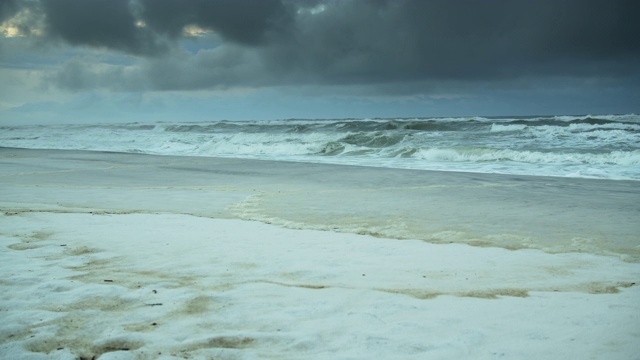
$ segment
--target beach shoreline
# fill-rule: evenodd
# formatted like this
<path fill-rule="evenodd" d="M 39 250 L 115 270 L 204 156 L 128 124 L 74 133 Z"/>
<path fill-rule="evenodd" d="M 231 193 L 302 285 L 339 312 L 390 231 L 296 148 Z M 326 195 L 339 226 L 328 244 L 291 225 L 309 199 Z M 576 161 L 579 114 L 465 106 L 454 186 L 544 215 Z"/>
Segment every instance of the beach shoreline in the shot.
<path fill-rule="evenodd" d="M 8 211 L 28 210 L 20 204 L 118 212 L 162 212 L 218 218 L 253 220 L 298 229 L 312 229 L 364 234 L 397 239 L 417 239 L 432 243 L 462 243 L 478 246 L 492 246 L 510 249 L 537 249 L 552 253 L 579 252 L 617 256 L 626 261 L 640 262 L 640 224 L 636 221 L 640 208 L 640 194 L 637 181 L 433 171 L 227 158 L 164 156 L 121 153 L 0 148 L 0 158 L 3 168 L 0 172 L 5 194 L 3 200 Z M 161 191 L 155 196 L 150 192 Z"/>
<path fill-rule="evenodd" d="M 257 358 L 433 358 L 616 359 L 637 358 L 640 335 L 640 299 L 637 226 L 632 220 L 639 205 L 636 182 L 419 171 L 215 158 L 190 158 L 112 153 L 0 148 L 0 264 L 2 276 L 0 358 L 71 359 L 96 357 L 102 359 Z"/>

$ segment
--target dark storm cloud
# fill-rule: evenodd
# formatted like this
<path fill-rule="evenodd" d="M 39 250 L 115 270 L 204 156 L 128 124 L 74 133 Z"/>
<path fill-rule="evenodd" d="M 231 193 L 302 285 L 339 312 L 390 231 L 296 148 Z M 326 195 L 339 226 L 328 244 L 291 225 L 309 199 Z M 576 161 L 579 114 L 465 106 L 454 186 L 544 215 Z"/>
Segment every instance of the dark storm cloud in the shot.
<path fill-rule="evenodd" d="M 11 17 L 16 14 L 19 8 L 17 0 L 0 0 L 0 23 L 7 19 Z"/>
<path fill-rule="evenodd" d="M 635 18 L 640 12 L 640 1 L 545 0 L 529 1 L 494 0 L 482 1 L 434 1 L 392 0 L 386 1 L 356 1 L 328 2 L 324 10 L 315 14 L 305 13 L 298 15 L 295 32 L 274 45 L 269 54 L 272 65 L 283 69 L 297 69 L 319 81 L 344 82 L 377 82 L 438 79 L 485 79 L 508 78 L 526 75 L 563 75 L 618 74 L 637 69 L 640 47 L 637 36 L 640 32 L 640 22 Z"/>
<path fill-rule="evenodd" d="M 136 19 L 133 14 L 131 5 L 129 0 L 43 0 L 42 5 L 46 16 L 47 32 L 49 36 L 58 37 L 73 45 L 83 45 L 97 47 L 104 47 L 123 51 L 134 54 L 158 54 L 162 49 L 162 45 L 155 36 L 142 27 L 136 26 Z"/>
<path fill-rule="evenodd" d="M 261 44 L 265 39 L 266 33 L 279 27 L 289 18 L 288 9 L 278 0 L 218 0 L 214 1 L 206 0 L 141 0 L 143 12 L 142 16 L 151 27 L 158 32 L 167 34 L 174 38 L 179 37 L 184 27 L 188 25 L 195 25 L 214 30 L 227 40 L 249 45 Z"/>
<path fill-rule="evenodd" d="M 189 25 L 196 25 L 214 31 L 229 41 L 250 45 L 255 45 L 262 42 L 266 33 L 288 18 L 288 12 L 279 0 L 258 0 L 248 1 L 226 0 L 93 0 L 41 0 L 41 6 L 45 16 L 47 36 L 59 38 L 73 45 L 80 45 L 113 49 L 136 55 L 157 56 L 168 52 L 167 41 L 174 41 L 182 36 L 183 29 Z M 13 3 L 7 2 L 7 13 L 13 9 Z M 38 3 L 34 1 L 33 6 L 38 7 Z"/>
<path fill-rule="evenodd" d="M 46 35 L 76 45 L 109 49 L 142 57 L 138 78 L 153 77 L 144 83 L 156 89 L 194 89 L 237 86 L 304 85 L 378 85 L 382 89 L 392 89 L 395 83 L 404 89 L 437 88 L 443 83 L 458 84 L 487 82 L 504 83 L 523 78 L 597 78 L 638 76 L 640 59 L 640 20 L 640 0 L 545 0 L 525 1 L 503 0 L 324 0 L 307 1 L 285 0 L 70 0 L 36 0 L 22 2 L 44 13 Z M 194 25 L 211 30 L 223 40 L 222 46 L 190 54 L 179 49 L 187 25 Z M 91 70 L 72 72 L 67 66 L 65 74 L 77 76 L 67 83 L 78 89 L 82 84 L 109 87 L 108 77 L 100 81 L 75 81 L 91 77 Z M 17 1 L 0 0 L 0 16 L 8 18 L 17 13 Z M 64 83 L 62 71 L 56 79 Z"/>

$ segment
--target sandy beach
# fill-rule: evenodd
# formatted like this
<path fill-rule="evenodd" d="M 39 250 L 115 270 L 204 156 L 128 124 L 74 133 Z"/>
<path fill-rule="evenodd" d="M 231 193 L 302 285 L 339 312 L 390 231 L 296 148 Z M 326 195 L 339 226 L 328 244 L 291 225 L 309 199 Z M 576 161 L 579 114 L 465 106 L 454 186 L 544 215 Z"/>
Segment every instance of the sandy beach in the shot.
<path fill-rule="evenodd" d="M 347 359 L 640 359 L 640 191 L 637 181 L 624 181 L 443 172 L 217 158 L 158 156 L 114 153 L 0 148 L 0 359 Z"/>

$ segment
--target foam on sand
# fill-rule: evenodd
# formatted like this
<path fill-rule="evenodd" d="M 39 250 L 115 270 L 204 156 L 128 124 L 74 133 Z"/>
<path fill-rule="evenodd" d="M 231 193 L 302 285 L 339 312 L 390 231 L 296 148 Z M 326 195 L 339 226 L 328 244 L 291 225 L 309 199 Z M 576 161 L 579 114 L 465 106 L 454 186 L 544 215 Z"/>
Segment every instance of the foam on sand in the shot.
<path fill-rule="evenodd" d="M 555 225 L 541 233 L 532 232 L 515 214 L 504 223 L 485 226 L 475 234 L 487 234 L 484 248 L 455 242 L 457 236 L 464 237 L 462 225 L 443 245 L 416 239 L 399 240 L 348 233 L 360 229 L 375 232 L 378 210 L 364 211 L 378 196 L 345 195 L 351 184 L 362 183 L 361 192 L 383 187 L 391 173 L 354 168 L 347 172 L 354 179 L 336 183 L 319 177 L 314 165 L 268 163 L 213 159 L 181 160 L 149 156 L 4 150 L 0 178 L 0 288 L 0 358 L 116 359 L 193 358 L 406 358 L 463 358 L 628 359 L 637 356 L 640 331 L 640 266 L 628 244 L 600 248 L 602 237 L 589 237 L 595 251 L 574 252 L 563 245 L 552 249 L 536 243 L 538 234 L 557 232 Z M 432 202 L 468 194 L 465 205 L 475 210 L 491 198 L 496 213 L 504 215 L 503 208 L 513 211 L 515 205 L 493 198 L 516 186 L 503 177 L 496 194 L 460 176 L 456 194 L 428 189 Z M 407 233 L 426 234 L 430 228 L 412 229 L 414 203 L 402 208 L 403 191 L 388 189 L 383 193 L 401 200 L 382 204 L 389 219 L 405 216 Z M 524 237 L 516 230 L 525 228 L 532 242 L 514 251 L 499 246 Z M 333 193 L 351 205 L 353 212 L 347 220 L 341 207 L 331 207 Z M 598 189 L 609 183 L 607 194 L 624 191 L 620 182 L 584 182 Z M 240 218 L 286 221 L 304 229 L 289 229 Z M 591 228 L 569 230 L 587 240 L 587 232 L 599 226 L 591 223 Z M 547 202 L 526 203 L 539 214 Z M 509 233 L 514 237 L 491 242 L 491 235 Z M 615 223 L 618 214 L 613 211 L 599 215 Z M 626 202 L 612 198 L 612 208 L 625 208 Z M 462 219 L 473 220 L 460 204 Z M 335 227 L 344 232 L 311 230 L 314 226 L 325 230 Z M 637 196 L 636 190 L 627 187 L 626 197 Z M 599 198 L 597 192 L 584 206 L 588 207 Z M 538 196 L 544 189 L 533 179 Z M 517 188 L 527 201 L 526 187 Z M 621 225 L 621 236 L 632 230 Z M 332 175 L 345 175 L 335 166 Z M 450 218 L 442 227 L 457 223 Z"/>

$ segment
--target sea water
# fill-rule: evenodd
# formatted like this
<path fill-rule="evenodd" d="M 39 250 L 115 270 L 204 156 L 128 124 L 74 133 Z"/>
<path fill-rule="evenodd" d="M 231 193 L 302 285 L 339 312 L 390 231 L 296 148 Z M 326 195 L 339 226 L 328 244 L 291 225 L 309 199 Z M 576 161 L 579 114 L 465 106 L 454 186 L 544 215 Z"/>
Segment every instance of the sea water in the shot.
<path fill-rule="evenodd" d="M 227 157 L 357 165 L 392 168 L 571 177 L 640 180 L 640 115 L 626 115 L 509 117 L 484 117 L 385 119 L 336 119 L 253 121 L 219 121 L 192 123 L 180 122 L 171 123 L 163 122 L 151 123 L 0 126 L 0 146 L 25 148 L 86 150 L 188 156 Z"/>

